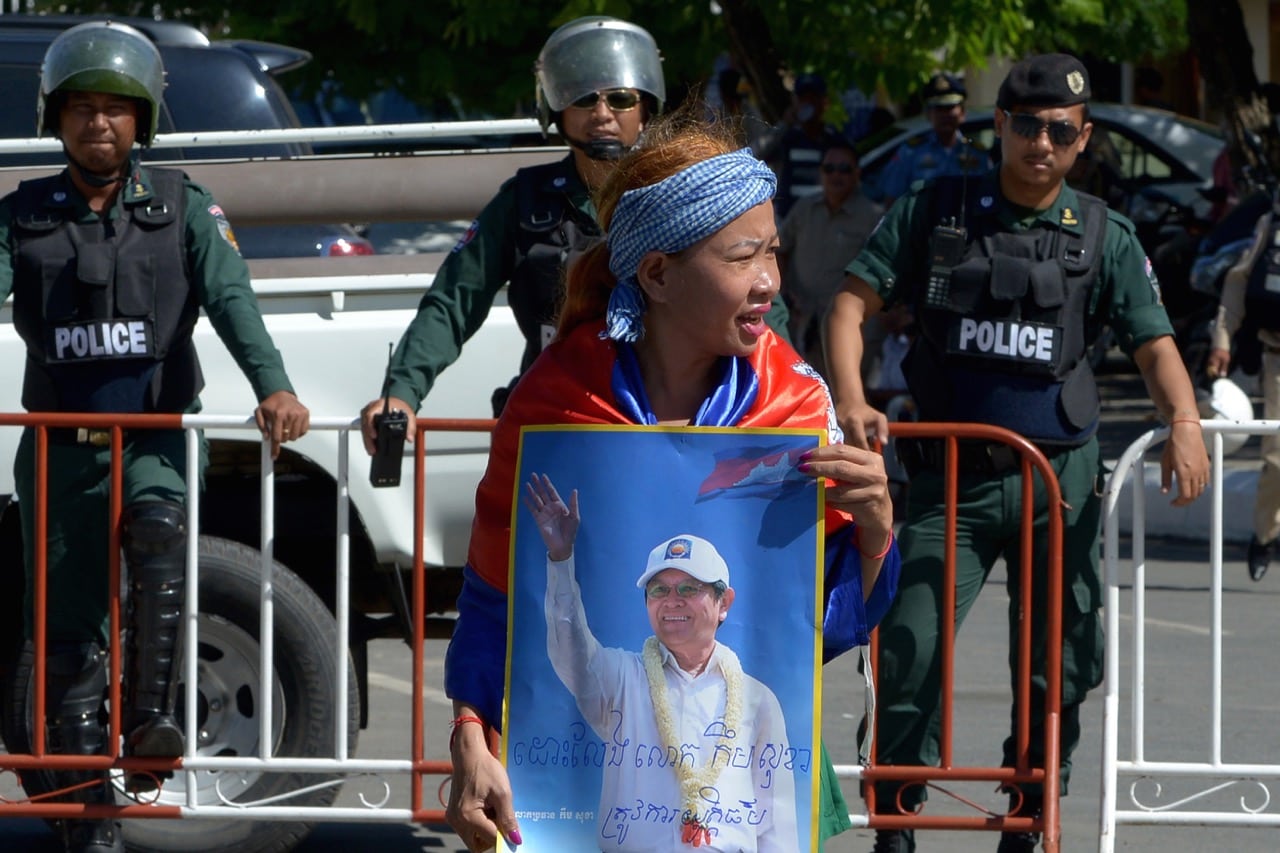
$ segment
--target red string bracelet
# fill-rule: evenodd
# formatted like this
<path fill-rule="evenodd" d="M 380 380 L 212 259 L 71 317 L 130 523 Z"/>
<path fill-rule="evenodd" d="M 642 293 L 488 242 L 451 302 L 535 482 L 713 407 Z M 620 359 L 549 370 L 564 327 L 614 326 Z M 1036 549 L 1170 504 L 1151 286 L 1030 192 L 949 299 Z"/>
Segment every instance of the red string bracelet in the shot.
<path fill-rule="evenodd" d="M 1184 417 L 1182 418 L 1175 418 L 1170 421 L 1170 426 L 1180 423 L 1193 423 L 1197 425 L 1202 425 L 1201 419 L 1195 418 Z"/>
<path fill-rule="evenodd" d="M 888 553 L 892 547 L 894 542 L 894 534 L 891 528 L 884 546 L 880 552 L 874 555 L 868 554 L 861 548 L 860 539 L 860 527 L 855 526 L 853 536 L 853 543 L 859 552 L 865 559 L 874 560 L 883 559 Z"/>
<path fill-rule="evenodd" d="M 449 748 L 451 753 L 457 732 L 460 726 L 467 723 L 474 723 L 484 727 L 486 722 L 478 716 L 464 714 L 453 719 L 450 724 L 451 729 L 449 741 Z"/>

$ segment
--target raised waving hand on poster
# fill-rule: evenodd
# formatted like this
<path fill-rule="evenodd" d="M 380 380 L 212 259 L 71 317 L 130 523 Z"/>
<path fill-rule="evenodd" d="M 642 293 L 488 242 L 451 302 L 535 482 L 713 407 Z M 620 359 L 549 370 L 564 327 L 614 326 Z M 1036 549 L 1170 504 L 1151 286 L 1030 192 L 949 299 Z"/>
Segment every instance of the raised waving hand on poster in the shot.
<path fill-rule="evenodd" d="M 562 561 L 571 556 L 580 520 L 577 489 L 571 494 L 570 505 L 564 502 L 547 476 L 534 473 L 526 487 L 524 502 L 535 518 L 540 533 L 547 546 L 549 560 Z"/>

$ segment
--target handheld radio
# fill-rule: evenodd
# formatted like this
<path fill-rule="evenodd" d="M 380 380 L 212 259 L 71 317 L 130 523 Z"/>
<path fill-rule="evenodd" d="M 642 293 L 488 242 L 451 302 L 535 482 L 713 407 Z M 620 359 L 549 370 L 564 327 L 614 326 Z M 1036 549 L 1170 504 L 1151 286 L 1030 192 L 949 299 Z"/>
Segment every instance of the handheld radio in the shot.
<path fill-rule="evenodd" d="M 383 410 L 373 418 L 376 430 L 375 451 L 370 463 L 370 482 L 374 488 L 395 487 L 400 485 L 404 445 L 407 433 L 408 415 L 402 410 L 391 410 L 389 404 L 390 396 L 392 345 L 389 344 L 388 362 L 383 384 Z"/>

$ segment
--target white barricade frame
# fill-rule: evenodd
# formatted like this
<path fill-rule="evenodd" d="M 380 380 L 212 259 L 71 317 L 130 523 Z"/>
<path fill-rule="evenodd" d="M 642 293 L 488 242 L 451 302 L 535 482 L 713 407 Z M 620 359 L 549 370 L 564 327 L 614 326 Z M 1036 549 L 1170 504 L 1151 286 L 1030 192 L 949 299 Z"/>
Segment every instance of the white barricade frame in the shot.
<path fill-rule="evenodd" d="M 1211 487 L 1201 499 L 1210 501 L 1210 582 L 1211 696 L 1207 761 L 1164 761 L 1147 757 L 1145 720 L 1146 618 L 1146 583 L 1144 462 L 1149 449 L 1169 438 L 1168 427 L 1149 432 L 1131 444 L 1117 462 L 1104 492 L 1103 549 L 1105 628 L 1105 664 L 1102 771 L 1099 846 L 1101 853 L 1114 852 L 1119 825 L 1171 825 L 1280 827 L 1280 813 L 1265 813 L 1272 799 L 1267 780 L 1280 780 L 1280 765 L 1231 762 L 1223 760 L 1223 659 L 1223 436 L 1280 434 L 1280 420 L 1231 421 L 1215 420 L 1201 422 L 1206 438 L 1210 440 Z M 1121 564 L 1119 555 L 1121 490 L 1129 480 L 1135 483 L 1132 493 L 1132 654 L 1130 680 L 1130 757 L 1120 758 L 1121 664 L 1120 618 Z M 1210 779 L 1207 789 L 1164 803 L 1149 806 L 1138 799 L 1134 790 L 1140 782 L 1152 783 L 1158 795 L 1161 779 Z M 1252 784 L 1262 791 L 1261 805 L 1254 806 L 1241 796 L 1238 811 L 1185 810 L 1181 808 L 1240 784 Z M 1131 779 L 1128 790 L 1131 809 L 1118 807 L 1120 776 Z"/>
<path fill-rule="evenodd" d="M 448 760 L 425 760 L 422 712 L 423 690 L 423 630 L 421 624 L 414 630 L 413 726 L 405 731 L 404 758 L 352 758 L 348 734 L 351 719 L 347 705 L 350 626 L 350 506 L 348 480 L 350 440 L 361 441 L 359 419 L 313 416 L 309 430 L 337 430 L 336 499 L 335 648 L 337 663 L 332 757 L 278 757 L 270 754 L 274 741 L 273 722 L 274 623 L 273 596 L 275 508 L 275 475 L 269 439 L 262 438 L 252 417 L 213 415 L 185 415 L 180 418 L 186 442 L 188 535 L 186 544 L 188 569 L 183 618 L 186 632 L 182 670 L 185 708 L 199 708 L 198 686 L 200 618 L 199 580 L 200 494 L 198 474 L 201 430 L 253 432 L 248 441 L 260 441 L 260 565 L 261 569 L 259 643 L 259 754 L 251 756 L 199 755 L 198 713 L 184 714 L 185 753 L 173 778 L 156 792 L 133 797 L 116 792 L 120 817 L 170 819 L 176 814 L 181 817 L 224 820 L 391 823 L 437 821 L 443 816 L 443 806 L 423 803 L 422 775 L 448 774 Z M 339 774 L 258 802 L 237 802 L 221 792 L 239 774 L 255 775 L 260 773 Z M 356 792 L 361 807 L 289 805 L 291 799 L 325 787 L 336 787 L 358 779 L 373 783 L 372 795 Z M 0 803 L 0 818 L 38 815 L 52 819 L 81 806 L 43 801 Z M 407 805 L 395 806 L 388 776 L 408 776 Z M 414 614 L 422 615 L 422 567 L 420 551 L 414 567 Z M 421 504 L 423 441 L 417 441 L 412 485 Z M 201 802 L 200 774 L 217 774 L 212 787 L 217 803 Z M 182 779 L 182 803 L 164 795 L 164 788 Z M 102 756 L 85 756 L 101 762 Z"/>

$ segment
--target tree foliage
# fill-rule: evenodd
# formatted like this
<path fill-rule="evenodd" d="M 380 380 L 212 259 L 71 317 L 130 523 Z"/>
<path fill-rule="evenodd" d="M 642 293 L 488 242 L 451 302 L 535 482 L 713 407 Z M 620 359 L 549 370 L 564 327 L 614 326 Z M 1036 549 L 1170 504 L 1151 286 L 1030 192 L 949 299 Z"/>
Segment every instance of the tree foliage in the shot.
<path fill-rule="evenodd" d="M 1265 173 L 1280 170 L 1280 137 L 1270 105 L 1262 95 L 1253 65 L 1253 51 L 1238 1 L 1188 0 L 1188 28 L 1198 36 L 1193 41 L 1200 64 L 1210 107 L 1222 115 L 1227 134 L 1231 160 L 1244 193 L 1264 184 Z"/>
<path fill-rule="evenodd" d="M 346 90 L 358 95 L 393 83 L 423 102 L 450 96 L 475 109 L 499 116 L 530 109 L 533 94 L 532 61 L 552 28 L 583 14 L 609 14 L 635 21 L 651 31 L 662 49 L 669 83 L 675 96 L 707 79 L 716 55 L 728 50 L 763 96 L 766 115 L 777 115 L 785 105 L 786 74 L 818 70 L 839 88 L 854 84 L 866 92 L 881 88 L 894 98 L 904 98 L 938 68 L 983 67 L 990 57 L 1015 56 L 1038 50 L 1086 50 L 1102 58 L 1135 60 L 1147 55 L 1160 56 L 1185 45 L 1185 0 L 771 0 L 446 0 L 277 0 L 266 6 L 259 0 L 162 0 L 152 3 L 60 3 L 36 0 L 37 9 L 152 14 L 192 21 L 215 37 L 249 38 L 288 43 L 311 51 L 316 59 L 288 79 L 313 90 L 329 75 L 341 80 Z"/>

